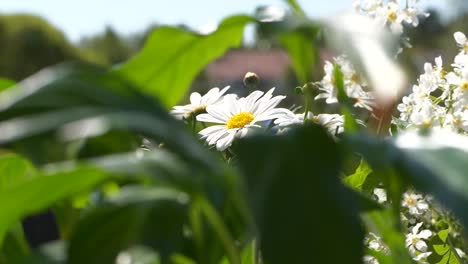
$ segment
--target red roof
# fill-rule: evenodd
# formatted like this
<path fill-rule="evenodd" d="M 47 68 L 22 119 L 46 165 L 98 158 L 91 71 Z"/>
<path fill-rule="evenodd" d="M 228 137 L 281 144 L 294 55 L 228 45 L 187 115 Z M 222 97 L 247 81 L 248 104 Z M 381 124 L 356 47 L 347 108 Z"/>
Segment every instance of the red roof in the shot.
<path fill-rule="evenodd" d="M 270 80 L 276 80 L 283 79 L 287 72 L 291 64 L 290 60 L 287 54 L 284 50 L 278 49 L 264 51 L 243 49 L 241 50 L 232 50 L 227 53 L 223 57 L 208 65 L 206 69 L 206 72 L 210 80 L 222 80 L 226 81 L 235 80 L 241 80 L 247 72 L 254 72 L 259 75 L 261 79 Z"/>

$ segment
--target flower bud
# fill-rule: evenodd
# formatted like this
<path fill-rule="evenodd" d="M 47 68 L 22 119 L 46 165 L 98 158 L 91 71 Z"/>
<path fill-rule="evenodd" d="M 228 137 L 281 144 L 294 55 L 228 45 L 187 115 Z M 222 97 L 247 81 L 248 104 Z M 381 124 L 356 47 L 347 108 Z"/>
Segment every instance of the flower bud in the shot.
<path fill-rule="evenodd" d="M 257 74 L 252 72 L 247 72 L 243 80 L 244 86 L 251 91 L 256 89 L 259 82 L 259 78 Z"/>

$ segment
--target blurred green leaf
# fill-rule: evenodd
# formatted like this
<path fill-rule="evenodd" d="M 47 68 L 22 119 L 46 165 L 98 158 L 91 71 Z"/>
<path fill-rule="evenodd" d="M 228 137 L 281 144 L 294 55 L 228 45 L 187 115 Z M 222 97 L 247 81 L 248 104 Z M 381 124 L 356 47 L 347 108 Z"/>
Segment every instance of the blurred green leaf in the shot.
<path fill-rule="evenodd" d="M 30 162 L 23 158 L 15 154 L 5 154 L 0 156 L 0 192 L 21 184 L 27 181 L 36 176 L 36 170 Z"/>
<path fill-rule="evenodd" d="M 412 264 L 413 262 L 411 258 L 405 245 L 405 237 L 399 229 L 398 224 L 394 219 L 392 210 L 388 209 L 389 210 L 374 211 L 363 214 L 363 219 L 365 224 L 369 231 L 381 237 L 384 242 L 388 246 L 391 253 L 391 263 Z"/>
<path fill-rule="evenodd" d="M 240 166 L 244 174 L 258 227 L 261 252 L 265 263 L 309 263 L 313 261 L 319 263 L 362 263 L 363 251 L 363 232 L 359 218 L 359 211 L 357 203 L 341 183 L 338 176 L 341 165 L 341 158 L 336 144 L 322 128 L 314 125 L 307 125 L 281 137 L 275 136 L 254 136 L 240 141 L 237 150 Z M 336 249 L 341 252 L 336 255 Z"/>
<path fill-rule="evenodd" d="M 15 85 L 16 83 L 13 81 L 8 79 L 2 78 L 0 78 L 0 92 L 9 88 Z"/>
<path fill-rule="evenodd" d="M 293 10 L 297 16 L 299 16 L 301 18 L 306 18 L 306 15 L 304 11 L 296 0 L 286 0 L 286 1 Z"/>
<path fill-rule="evenodd" d="M 63 142 L 102 135 L 111 130 L 128 131 L 141 134 L 164 144 L 166 148 L 174 151 L 185 159 L 205 166 L 212 169 L 217 167 L 209 152 L 199 144 L 195 138 L 187 133 L 182 125 L 171 117 L 163 107 L 153 98 L 145 96 L 133 85 L 123 80 L 115 74 L 96 67 L 77 65 L 60 65 L 43 71 L 27 79 L 17 86 L 0 94 L 0 143 L 8 143 L 17 142 L 24 138 L 28 138 L 48 132 L 56 132 L 47 139 L 55 137 L 57 141 Z M 44 141 L 40 138 L 36 138 L 38 144 Z M 34 145 L 33 141 L 28 145 Z"/>
<path fill-rule="evenodd" d="M 317 51 L 315 45 L 315 40 L 318 30 L 319 29 L 311 25 L 304 25 L 304 26 L 297 28 L 293 30 L 284 32 L 280 36 L 280 40 L 283 47 L 287 50 L 288 54 L 292 61 L 293 68 L 297 76 L 299 83 L 304 84 L 311 80 L 311 74 L 314 66 L 315 66 L 317 58 Z"/>
<path fill-rule="evenodd" d="M 90 212 L 79 222 L 71 239 L 68 251 L 68 263 L 72 264 L 77 263 L 113 263 L 118 253 L 137 244 L 145 245 L 157 250 L 160 255 L 162 263 L 166 263 L 171 253 L 181 249 L 183 238 L 183 226 L 186 220 L 186 206 L 189 201 L 186 194 L 171 189 L 157 188 L 128 187 L 118 196 L 113 199 L 107 204 L 96 208 Z"/>
<path fill-rule="evenodd" d="M 466 208 L 468 208 L 468 176 L 466 172 L 468 168 L 468 137 L 453 133 L 439 131 L 434 131 L 426 135 L 413 132 L 403 132 L 393 141 L 377 139 L 365 135 L 351 136 L 346 139 L 357 152 L 361 153 L 372 166 L 374 170 L 380 173 L 391 168 L 391 174 L 388 178 L 395 184 L 387 184 L 388 190 L 400 193 L 403 187 L 408 183 L 412 184 L 415 188 L 425 193 L 431 194 L 448 209 L 452 210 L 455 215 L 459 217 L 464 226 L 468 226 L 468 214 Z M 401 197 L 394 198 L 398 206 Z"/>
<path fill-rule="evenodd" d="M 53 241 L 42 245 L 31 254 L 23 258 L 19 261 L 14 263 L 21 264 L 63 264 L 67 263 L 66 260 L 66 250 L 67 244 L 63 241 Z"/>
<path fill-rule="evenodd" d="M 468 162 L 468 137 L 451 132 L 438 131 L 434 131 L 427 135 L 422 135 L 412 132 L 400 133 L 395 142 L 395 146 L 400 154 L 395 156 L 397 164 L 400 170 L 416 188 L 426 193 L 430 193 L 445 206 L 450 209 L 458 216 L 465 226 L 468 226 L 468 191 Z"/>
<path fill-rule="evenodd" d="M 70 172 L 65 172 L 49 175 L 39 175 L 29 180 L 3 190 L 0 194 L 0 242 L 2 241 L 6 231 L 13 223 L 30 214 L 38 212 L 49 207 L 58 201 L 83 191 L 88 190 L 108 176 L 99 170 L 87 168 L 82 169 Z"/>
<path fill-rule="evenodd" d="M 179 101 L 186 93 L 192 81 L 196 76 L 207 64 L 223 55 L 228 49 L 239 47 L 242 41 L 244 28 L 249 22 L 253 22 L 255 20 L 248 16 L 233 16 L 225 19 L 214 33 L 207 35 L 202 35 L 186 31 L 179 28 L 171 27 L 160 27 L 153 32 L 142 51 L 127 63 L 117 70 L 130 80 L 141 86 L 147 92 L 159 98 L 166 107 L 171 107 Z"/>
<path fill-rule="evenodd" d="M 22 223 L 18 222 L 11 226 L 7 232 L 5 238 L 3 245 L 0 249 L 0 263 L 18 263 L 22 259 L 30 254 L 30 248 L 28 243 L 24 235 L 23 229 L 21 224 Z"/>

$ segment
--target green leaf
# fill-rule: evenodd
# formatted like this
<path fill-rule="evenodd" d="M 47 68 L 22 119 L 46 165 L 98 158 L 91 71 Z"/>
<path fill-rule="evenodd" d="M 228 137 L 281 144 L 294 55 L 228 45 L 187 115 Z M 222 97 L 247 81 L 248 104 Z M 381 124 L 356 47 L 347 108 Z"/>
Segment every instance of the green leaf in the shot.
<path fill-rule="evenodd" d="M 462 263 L 456 254 L 455 249 L 450 245 L 449 241 L 449 235 L 450 229 L 446 229 L 438 232 L 436 236 L 431 237 L 429 244 L 432 245 L 433 251 L 434 253 L 429 256 L 427 260 L 431 263 L 446 264 L 458 264 Z"/>
<path fill-rule="evenodd" d="M 400 154 L 395 155 L 396 162 L 402 174 L 406 176 L 416 188 L 423 192 L 432 194 L 439 201 L 458 216 L 465 226 L 468 226 L 468 191 L 468 162 L 468 137 L 453 133 L 433 131 L 430 135 L 420 135 L 413 132 L 401 133 L 396 139 L 395 144 Z"/>
<path fill-rule="evenodd" d="M 359 165 L 354 174 L 348 176 L 343 179 L 344 183 L 349 186 L 353 188 L 361 191 L 363 186 L 366 181 L 367 177 L 372 171 L 371 167 L 370 167 L 364 159 L 361 159 L 361 161 Z"/>
<path fill-rule="evenodd" d="M 6 231 L 11 225 L 23 217 L 43 210 L 51 206 L 58 201 L 84 191 L 90 189 L 107 177 L 107 175 L 99 170 L 87 168 L 83 168 L 72 172 L 63 172 L 51 175 L 39 175 L 29 180 L 3 190 L 0 194 L 0 242 L 2 241 Z"/>
<path fill-rule="evenodd" d="M 382 239 L 389 248 L 391 253 L 391 263 L 412 264 L 413 262 L 411 258 L 405 245 L 405 238 L 401 231 L 398 228 L 398 223 L 394 221 L 393 213 L 391 209 L 387 209 L 389 210 L 374 211 L 363 214 L 363 219 L 365 224 L 369 231 L 374 233 L 383 238 Z"/>
<path fill-rule="evenodd" d="M 40 246 L 38 249 L 34 250 L 34 252 L 28 256 L 26 256 L 19 261 L 14 263 L 23 264 L 66 264 L 66 248 L 67 244 L 63 241 L 53 241 Z"/>
<path fill-rule="evenodd" d="M 17 222 L 7 231 L 3 245 L 0 249 L 0 263 L 18 263 L 22 259 L 30 254 L 30 250 L 29 245 L 24 235 L 23 229 L 21 223 Z"/>
<path fill-rule="evenodd" d="M 280 39 L 282 46 L 287 50 L 288 54 L 292 61 L 293 68 L 300 83 L 304 84 L 311 80 L 311 75 L 312 71 L 317 59 L 317 51 L 314 43 L 318 30 L 317 28 L 311 25 L 307 25 L 288 31 L 280 35 Z"/>
<path fill-rule="evenodd" d="M 0 78 L 0 92 L 9 88 L 15 85 L 16 83 L 13 81 L 8 79 L 2 78 Z"/>
<path fill-rule="evenodd" d="M 253 136 L 240 141 L 237 150 L 240 166 L 245 178 L 258 229 L 261 253 L 265 263 L 310 263 L 311 261 L 319 263 L 362 263 L 363 251 L 363 232 L 359 218 L 359 209 L 357 203 L 341 183 L 338 175 L 342 165 L 339 151 L 336 144 L 322 128 L 311 124 L 292 131 L 286 136 Z"/>
<path fill-rule="evenodd" d="M 239 47 L 242 41 L 244 29 L 247 23 L 255 21 L 250 17 L 246 16 L 233 16 L 225 19 L 214 33 L 207 35 L 201 35 L 173 27 L 160 27 L 153 32 L 142 51 L 127 63 L 117 70 L 130 80 L 141 86 L 148 93 L 159 98 L 166 107 L 171 107 L 179 101 L 186 93 L 192 81 L 196 76 L 207 64 L 223 55 L 228 49 Z"/>
<path fill-rule="evenodd" d="M 72 264 L 77 263 L 113 263 L 118 253 L 135 245 L 142 245 L 151 247 L 159 252 L 162 263 L 166 263 L 170 255 L 180 249 L 183 238 L 183 226 L 186 220 L 186 207 L 189 199 L 185 194 L 171 189 L 157 188 L 129 187 L 122 190 L 121 195 L 112 199 L 109 203 L 96 208 L 90 212 L 79 222 L 71 239 L 68 251 L 68 263 Z"/>
<path fill-rule="evenodd" d="M 22 82 L 20 86 L 15 87 L 0 94 L 0 144 L 13 143 L 49 132 L 56 132 L 48 135 L 47 140 L 53 139 L 62 144 L 74 140 L 103 135 L 110 131 L 128 131 L 145 136 L 158 142 L 164 142 L 165 148 L 173 151 L 185 159 L 212 169 L 217 169 L 217 164 L 207 150 L 201 146 L 193 136 L 187 133 L 181 123 L 173 119 L 168 113 L 155 99 L 144 95 L 137 88 L 114 73 L 109 73 L 105 70 L 96 67 L 80 65 L 66 64 L 44 70 Z M 43 142 L 45 138 L 35 137 L 35 141 L 27 143 L 35 147 Z"/>
<path fill-rule="evenodd" d="M 286 1 L 293 10 L 297 16 L 299 16 L 301 18 L 306 18 L 306 15 L 304 11 L 296 0 L 286 0 Z"/>
<path fill-rule="evenodd" d="M 23 183 L 27 181 L 36 176 L 36 171 L 32 164 L 28 161 L 21 157 L 15 154 L 6 154 L 4 155 L 0 155 L 0 192 L 1 192 L 15 186 Z"/>

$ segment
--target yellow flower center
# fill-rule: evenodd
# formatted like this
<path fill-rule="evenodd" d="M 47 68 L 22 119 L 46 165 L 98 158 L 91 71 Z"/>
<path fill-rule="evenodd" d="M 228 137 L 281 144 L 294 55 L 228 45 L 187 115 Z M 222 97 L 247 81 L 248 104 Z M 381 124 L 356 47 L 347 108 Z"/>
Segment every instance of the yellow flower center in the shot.
<path fill-rule="evenodd" d="M 360 76 L 356 73 L 354 73 L 353 75 L 352 73 L 351 80 L 351 81 L 355 83 L 359 83 L 361 80 Z"/>
<path fill-rule="evenodd" d="M 416 236 L 415 236 L 411 238 L 411 243 L 412 245 L 416 245 L 420 240 L 420 238 Z"/>
<path fill-rule="evenodd" d="M 392 10 L 388 12 L 387 17 L 388 20 L 393 22 L 396 21 L 397 17 L 397 13 L 393 10 Z"/>
<path fill-rule="evenodd" d="M 226 125 L 228 129 L 238 128 L 242 128 L 246 125 L 252 122 L 254 119 L 255 118 L 253 114 L 248 112 L 242 112 L 233 116 L 227 121 Z"/>
<path fill-rule="evenodd" d="M 441 69 L 439 75 L 440 77 L 441 78 L 445 78 L 446 74 L 446 71 L 442 69 L 442 71 Z"/>
<path fill-rule="evenodd" d="M 464 81 L 460 84 L 460 88 L 464 91 L 466 91 L 464 92 L 468 91 L 468 81 Z"/>
<path fill-rule="evenodd" d="M 463 124 L 462 120 L 458 117 L 455 117 L 452 122 L 453 124 L 453 126 L 458 127 L 462 126 Z"/>
<path fill-rule="evenodd" d="M 468 51 L 468 43 L 465 43 L 463 46 L 464 51 Z"/>
<path fill-rule="evenodd" d="M 405 201 L 408 206 L 415 206 L 417 204 L 417 200 L 412 197 L 408 197 Z"/>
<path fill-rule="evenodd" d="M 311 120 L 316 123 L 318 123 L 316 124 L 320 123 L 320 119 L 316 116 L 314 116 Z"/>

